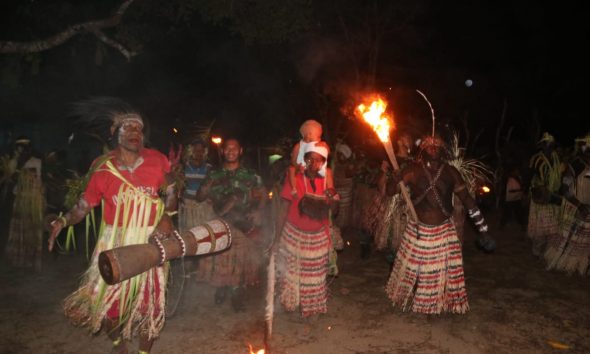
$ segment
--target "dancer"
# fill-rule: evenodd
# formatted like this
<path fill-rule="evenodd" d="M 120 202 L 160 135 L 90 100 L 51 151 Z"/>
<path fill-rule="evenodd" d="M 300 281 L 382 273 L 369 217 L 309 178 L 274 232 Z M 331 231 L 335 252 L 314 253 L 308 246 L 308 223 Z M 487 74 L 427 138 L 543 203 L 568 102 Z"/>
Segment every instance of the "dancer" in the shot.
<path fill-rule="evenodd" d="M 477 240 L 478 246 L 489 252 L 495 250 L 495 241 L 486 235 L 488 227 L 481 212 L 468 192 L 466 185 L 458 170 L 447 163 L 444 154 L 445 148 L 442 139 L 430 136 L 422 140 L 420 152 L 416 161 L 410 164 L 400 172 L 396 172 L 387 187 L 388 194 L 398 191 L 400 179 L 407 184 L 412 192 L 414 205 L 419 220 L 408 220 L 406 228 L 386 287 L 386 291 L 394 306 L 415 312 L 430 314 L 438 314 L 442 312 L 465 313 L 469 308 L 465 286 L 461 245 L 452 218 L 452 203 L 453 193 L 458 196 L 468 210 L 468 214 L 481 233 Z"/>

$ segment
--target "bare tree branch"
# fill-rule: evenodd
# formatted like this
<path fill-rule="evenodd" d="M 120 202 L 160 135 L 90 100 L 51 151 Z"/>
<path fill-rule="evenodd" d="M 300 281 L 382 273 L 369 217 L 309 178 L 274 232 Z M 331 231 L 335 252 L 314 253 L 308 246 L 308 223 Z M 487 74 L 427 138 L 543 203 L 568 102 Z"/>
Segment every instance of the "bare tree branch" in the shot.
<path fill-rule="evenodd" d="M 91 30 L 95 35 L 98 38 L 103 42 L 108 45 L 116 49 L 122 53 L 127 59 L 129 61 L 130 61 L 132 57 L 138 54 L 137 52 L 133 51 L 131 51 L 126 48 L 120 43 L 112 39 L 107 37 L 103 32 L 98 29 Z"/>
<path fill-rule="evenodd" d="M 89 21 L 70 26 L 61 32 L 41 40 L 23 42 L 11 41 L 0 41 L 0 54 L 17 53 L 31 53 L 44 51 L 62 44 L 78 34 L 89 32 L 93 33 L 104 42 L 120 51 L 128 60 L 137 53 L 130 51 L 117 42 L 106 37 L 101 31 L 101 29 L 116 27 L 121 21 L 123 15 L 134 0 L 127 0 L 123 2 L 112 16 L 105 19 Z"/>

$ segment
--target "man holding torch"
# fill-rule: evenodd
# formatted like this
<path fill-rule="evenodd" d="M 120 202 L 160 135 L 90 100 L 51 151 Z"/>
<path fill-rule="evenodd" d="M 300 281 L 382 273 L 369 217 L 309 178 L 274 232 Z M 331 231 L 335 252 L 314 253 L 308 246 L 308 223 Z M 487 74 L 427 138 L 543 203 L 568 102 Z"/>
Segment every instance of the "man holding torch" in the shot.
<path fill-rule="evenodd" d="M 441 139 L 435 136 L 434 125 L 434 112 L 431 107 L 433 123 L 432 135 L 422 140 L 417 159 L 400 170 L 393 151 L 389 133 L 393 121 L 385 114 L 387 103 L 378 97 L 368 105 L 360 104 L 355 113 L 371 126 L 381 141 L 393 166 L 393 176 L 387 185 L 387 193 L 391 195 L 401 192 L 409 211 L 408 220 L 396 258 L 385 290 L 395 306 L 399 306 L 403 310 L 410 309 L 415 312 L 430 314 L 438 314 L 444 311 L 455 313 L 464 313 L 469 309 L 465 287 L 461 246 L 452 217 L 452 204 L 453 194 L 457 195 L 467 209 L 469 215 L 481 234 L 477 240 L 477 246 L 489 253 L 495 249 L 495 241 L 487 235 L 488 227 L 474 199 L 470 196 L 466 184 L 458 170 L 447 163 L 449 156 L 442 156 L 446 153 L 445 144 Z"/>
<path fill-rule="evenodd" d="M 408 221 L 386 288 L 386 291 L 394 306 L 398 306 L 403 310 L 429 314 L 438 314 L 442 312 L 465 313 L 469 308 L 465 286 L 461 245 L 452 218 L 452 204 L 453 194 L 457 195 L 467 210 L 470 217 L 480 233 L 476 244 L 487 253 L 495 250 L 495 241 L 487 235 L 488 226 L 474 199 L 469 194 L 466 184 L 458 170 L 446 162 L 444 155 L 446 151 L 443 141 L 439 137 L 429 136 L 422 140 L 417 160 L 401 171 L 397 170 L 387 186 L 387 192 L 391 195 L 399 190 L 400 180 L 412 190 L 412 201 L 417 217 Z"/>

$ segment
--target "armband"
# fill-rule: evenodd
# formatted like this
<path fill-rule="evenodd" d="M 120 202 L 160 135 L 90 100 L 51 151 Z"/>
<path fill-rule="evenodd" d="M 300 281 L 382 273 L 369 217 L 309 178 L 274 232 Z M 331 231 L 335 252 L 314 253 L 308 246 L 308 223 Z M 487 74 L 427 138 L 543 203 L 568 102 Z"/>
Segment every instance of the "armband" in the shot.
<path fill-rule="evenodd" d="M 164 247 L 162 244 L 162 243 L 158 237 L 155 237 L 154 240 L 156 246 L 157 246 L 160 256 L 160 258 L 158 266 L 162 266 L 165 263 L 166 259 L 166 252 Z"/>
<path fill-rule="evenodd" d="M 470 218 L 474 221 L 475 226 L 477 227 L 479 232 L 483 233 L 488 231 L 488 226 L 479 208 L 475 207 L 476 208 L 470 209 L 468 210 L 468 214 Z M 478 218 L 479 217 L 477 221 L 474 219 Z"/>
<path fill-rule="evenodd" d="M 186 244 L 185 242 L 177 230 L 174 230 L 173 235 L 181 245 L 181 250 L 182 254 L 181 257 L 184 257 L 186 254 Z"/>
<path fill-rule="evenodd" d="M 67 218 L 66 220 L 65 216 L 61 215 L 57 217 L 52 223 L 53 226 L 53 223 L 57 221 L 61 221 L 63 225 L 63 227 L 66 227 L 67 225 Z"/>
<path fill-rule="evenodd" d="M 469 217 L 473 219 L 474 218 L 478 216 L 481 216 L 481 213 L 479 208 L 475 207 L 476 208 L 469 209 L 468 212 Z"/>

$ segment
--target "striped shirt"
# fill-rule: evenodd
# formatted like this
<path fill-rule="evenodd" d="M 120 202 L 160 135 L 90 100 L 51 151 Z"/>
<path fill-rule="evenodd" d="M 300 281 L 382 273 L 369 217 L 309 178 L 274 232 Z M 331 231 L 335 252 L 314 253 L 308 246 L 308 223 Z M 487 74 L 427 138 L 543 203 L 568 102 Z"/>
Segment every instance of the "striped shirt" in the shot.
<path fill-rule="evenodd" d="M 205 163 L 198 167 L 193 166 L 191 163 L 187 163 L 184 170 L 185 178 L 185 183 L 184 198 L 191 199 L 196 199 L 196 195 L 202 183 L 211 167 L 210 163 Z"/>

